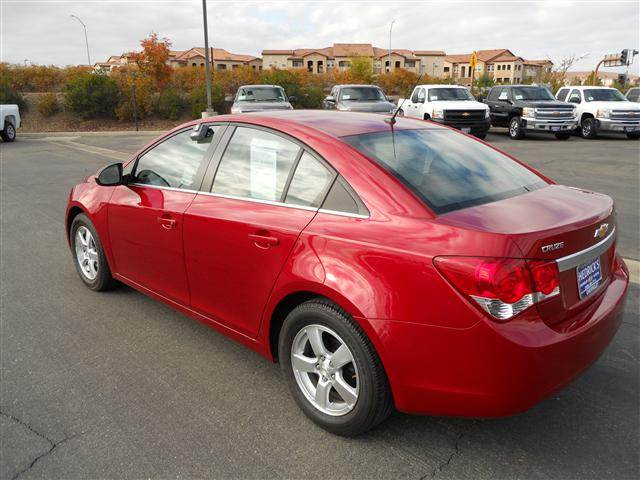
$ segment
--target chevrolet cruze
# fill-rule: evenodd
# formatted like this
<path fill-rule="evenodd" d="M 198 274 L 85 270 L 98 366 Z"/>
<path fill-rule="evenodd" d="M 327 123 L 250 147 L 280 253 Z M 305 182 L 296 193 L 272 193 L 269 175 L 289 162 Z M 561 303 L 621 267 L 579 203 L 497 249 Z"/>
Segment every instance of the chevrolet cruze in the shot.
<path fill-rule="evenodd" d="M 220 331 L 281 365 L 286 383 L 303 412 L 323 428 L 341 435 L 357 435 L 384 420 L 393 408 L 409 413 L 483 417 L 503 416 L 523 412 L 569 382 L 599 357 L 619 328 L 629 274 L 616 249 L 616 217 L 611 197 L 560 185 L 491 146 L 449 128 L 420 120 L 353 112 L 291 111 L 214 117 L 182 125 L 150 143 L 127 162 L 110 165 L 71 189 L 65 224 L 75 266 L 83 282 L 96 292 L 122 282 Z"/>

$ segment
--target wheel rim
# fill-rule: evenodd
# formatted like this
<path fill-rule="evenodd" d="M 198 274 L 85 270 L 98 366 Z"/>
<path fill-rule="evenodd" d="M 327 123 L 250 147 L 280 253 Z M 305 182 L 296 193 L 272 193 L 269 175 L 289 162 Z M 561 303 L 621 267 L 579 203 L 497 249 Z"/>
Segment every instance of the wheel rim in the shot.
<path fill-rule="evenodd" d="M 96 243 L 91 233 L 88 228 L 84 226 L 80 226 L 77 230 L 75 236 L 75 245 L 76 259 L 81 272 L 87 279 L 92 281 L 97 277 L 99 268 L 99 258 Z"/>
<path fill-rule="evenodd" d="M 510 131 L 511 136 L 517 136 L 518 132 L 518 123 L 515 119 L 511 121 L 509 132 Z"/>
<path fill-rule="evenodd" d="M 357 401 L 359 392 L 359 378 L 353 355 L 343 340 L 332 330 L 322 325 L 314 324 L 302 328 L 294 338 L 291 351 L 291 363 L 296 383 L 308 401 L 318 410 L 328 415 L 335 416 L 341 416 L 350 412 L 354 407 Z"/>
<path fill-rule="evenodd" d="M 583 130 L 583 136 L 587 136 L 590 135 L 591 131 L 591 122 L 589 121 L 585 121 L 583 124 L 582 128 Z"/>
<path fill-rule="evenodd" d="M 15 134 L 15 130 L 13 126 L 10 124 L 8 125 L 7 126 L 7 134 L 9 138 L 13 138 Z"/>

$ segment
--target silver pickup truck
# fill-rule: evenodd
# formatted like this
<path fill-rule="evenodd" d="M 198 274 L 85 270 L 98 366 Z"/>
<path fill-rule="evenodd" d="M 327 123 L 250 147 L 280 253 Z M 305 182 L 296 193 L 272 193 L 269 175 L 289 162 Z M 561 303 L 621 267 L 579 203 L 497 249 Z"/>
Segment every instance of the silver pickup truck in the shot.
<path fill-rule="evenodd" d="M 0 105 L 0 137 L 6 142 L 13 142 L 16 137 L 16 130 L 21 126 L 21 120 L 18 105 L 12 104 L 8 104 L 6 105 Z"/>
<path fill-rule="evenodd" d="M 232 114 L 253 112 L 269 110 L 289 110 L 293 109 L 290 100 L 295 102 L 295 97 L 288 98 L 283 88 L 277 85 L 247 85 L 239 87 L 230 110 Z"/>

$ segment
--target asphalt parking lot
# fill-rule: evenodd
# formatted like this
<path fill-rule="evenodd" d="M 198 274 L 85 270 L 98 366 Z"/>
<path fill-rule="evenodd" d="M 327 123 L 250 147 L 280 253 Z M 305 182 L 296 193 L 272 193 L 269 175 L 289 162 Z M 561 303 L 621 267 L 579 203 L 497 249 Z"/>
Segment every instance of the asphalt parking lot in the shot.
<path fill-rule="evenodd" d="M 1 214 L 0 399 L 0 479 L 29 478 L 168 477 L 299 478 L 579 478 L 639 478 L 639 283 L 631 286 L 622 327 L 606 353 L 574 383 L 523 415 L 497 420 L 456 419 L 412 416 L 396 413 L 377 429 L 353 440 L 336 437 L 317 428 L 299 411 L 280 377 L 279 368 L 218 333 L 125 286 L 109 293 L 94 293 L 84 287 L 73 266 L 64 235 L 64 211 L 70 187 L 102 165 L 121 159 L 152 138 L 149 134 L 19 136 L 14 144 L 0 144 Z M 639 192 L 640 142 L 619 138 L 557 140 L 543 136 L 515 142 L 502 133 L 490 134 L 487 139 L 562 183 L 608 193 L 617 201 L 620 251 L 627 258 L 639 260 Z"/>

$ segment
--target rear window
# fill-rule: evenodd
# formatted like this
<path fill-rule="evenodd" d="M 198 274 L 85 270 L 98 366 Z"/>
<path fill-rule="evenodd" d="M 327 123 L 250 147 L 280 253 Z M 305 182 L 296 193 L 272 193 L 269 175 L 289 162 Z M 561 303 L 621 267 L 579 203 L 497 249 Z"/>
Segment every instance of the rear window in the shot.
<path fill-rule="evenodd" d="M 420 197 L 437 215 L 468 207 L 487 203 L 511 197 L 544 187 L 548 184 L 537 175 L 508 157 L 477 141 L 450 130 L 430 129 L 418 129 L 380 132 L 342 137 L 345 141 L 389 171 Z"/>

